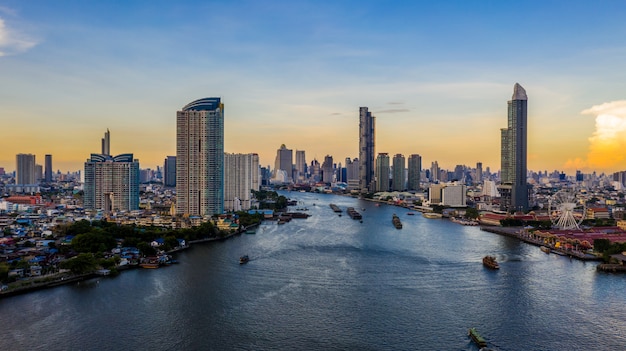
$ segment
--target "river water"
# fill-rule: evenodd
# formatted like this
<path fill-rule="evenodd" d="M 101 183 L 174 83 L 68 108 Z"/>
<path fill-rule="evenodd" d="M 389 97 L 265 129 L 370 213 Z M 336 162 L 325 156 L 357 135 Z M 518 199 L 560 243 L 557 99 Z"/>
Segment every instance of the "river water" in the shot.
<path fill-rule="evenodd" d="M 242 235 L 220 242 L 197 244 L 176 256 L 180 264 L 156 270 L 131 270 L 113 278 L 101 278 L 0 300 L 1 350 L 478 350 L 466 335 L 468 327 L 476 327 L 491 348 L 498 350 L 625 350 L 626 344 L 626 276 L 596 272 L 596 264 L 543 253 L 536 247 L 505 237 L 441 220 L 408 215 L 406 209 L 341 196 L 291 192 L 284 195 L 301 202 L 295 207 L 306 207 L 312 216 L 282 225 L 267 221 L 259 227 L 255 235 Z M 496 256 L 501 266 L 499 271 L 487 270 L 480 261 L 487 253 Z M 362 223 L 347 216 L 345 210 L 350 205 L 363 214 Z M 394 212 L 402 219 L 404 229 L 395 229 L 390 221 Z M 328 207 L 332 202 L 344 209 L 341 218 Z M 240 265 L 237 258 L 245 253 L 251 257 L 248 264 Z"/>

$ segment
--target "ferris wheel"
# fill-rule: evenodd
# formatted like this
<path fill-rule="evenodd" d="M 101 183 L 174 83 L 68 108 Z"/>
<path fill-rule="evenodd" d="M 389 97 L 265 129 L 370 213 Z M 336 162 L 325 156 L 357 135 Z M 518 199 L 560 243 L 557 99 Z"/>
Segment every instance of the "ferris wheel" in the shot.
<path fill-rule="evenodd" d="M 586 210 L 586 206 L 584 202 L 578 202 L 576 196 L 576 190 L 569 188 L 567 189 L 563 189 L 555 193 L 549 200 L 549 212 L 550 218 L 554 226 L 560 229 L 571 230 L 575 229 L 580 230 L 580 225 L 585 218 Z"/>

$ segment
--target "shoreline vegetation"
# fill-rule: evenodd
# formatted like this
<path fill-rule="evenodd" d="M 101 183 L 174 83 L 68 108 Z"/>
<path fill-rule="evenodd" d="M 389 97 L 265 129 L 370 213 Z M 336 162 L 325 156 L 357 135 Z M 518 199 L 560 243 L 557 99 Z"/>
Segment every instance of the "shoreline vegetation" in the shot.
<path fill-rule="evenodd" d="M 74 283 L 79 283 L 86 280 L 110 275 L 108 274 L 102 274 L 97 271 L 82 274 L 73 274 L 69 272 L 57 273 L 39 277 L 22 280 L 18 281 L 19 286 L 16 286 L 8 290 L 0 291 L 0 299 L 8 297 L 20 295 L 36 291 Z M 188 245 L 183 247 L 179 247 L 166 251 L 165 254 L 170 254 L 190 249 L 193 244 L 201 244 L 216 241 L 222 241 L 243 233 L 247 230 L 258 227 L 262 222 L 258 222 L 247 227 L 243 227 L 237 230 L 223 236 L 198 239 L 189 241 Z M 139 264 L 119 266 L 115 267 L 118 272 L 128 270 L 141 268 Z M 112 274 L 109 276 L 115 276 L 118 274 Z"/>

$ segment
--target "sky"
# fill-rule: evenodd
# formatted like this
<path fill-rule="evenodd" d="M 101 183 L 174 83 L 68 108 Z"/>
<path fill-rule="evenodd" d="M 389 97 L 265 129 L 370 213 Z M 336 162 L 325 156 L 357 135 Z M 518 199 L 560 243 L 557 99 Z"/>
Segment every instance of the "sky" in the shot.
<path fill-rule="evenodd" d="M 111 154 L 134 153 L 142 168 L 156 168 L 169 155 L 176 155 L 176 111 L 198 98 L 220 96 L 225 106 L 225 151 L 231 153 L 259 153 L 261 165 L 273 167 L 277 149 L 283 144 L 294 150 L 305 150 L 307 162 L 329 155 L 343 164 L 346 157 L 358 157 L 358 107 L 367 105 L 376 117 L 376 153 L 421 154 L 424 169 L 436 160 L 442 168 L 452 169 L 459 164 L 474 167 L 478 161 L 495 172 L 500 168 L 500 129 L 507 127 L 507 102 L 512 96 L 515 83 L 521 84 L 528 93 L 528 168 L 535 171 L 610 172 L 626 170 L 626 2 L 617 1 L 297 1 L 90 1 L 4 0 L 0 5 L 0 167 L 14 171 L 16 153 L 32 153 L 42 165 L 45 153 L 53 156 L 53 168 L 62 172 L 82 170 L 91 153 L 100 153 L 100 141 L 107 129 L 111 131 Z"/>

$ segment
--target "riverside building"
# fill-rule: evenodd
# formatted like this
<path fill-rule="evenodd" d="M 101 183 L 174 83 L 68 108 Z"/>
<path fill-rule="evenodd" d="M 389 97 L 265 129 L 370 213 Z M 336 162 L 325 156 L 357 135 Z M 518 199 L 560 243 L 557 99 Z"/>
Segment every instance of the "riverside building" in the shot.
<path fill-rule="evenodd" d="M 374 166 L 375 156 L 375 117 L 368 111 L 368 107 L 360 107 L 359 112 L 359 184 L 362 192 L 372 192 L 374 189 L 375 170 Z"/>
<path fill-rule="evenodd" d="M 512 100 L 508 101 L 508 127 L 501 129 L 501 183 L 500 187 L 501 201 L 501 210 L 513 212 L 527 210 L 529 206 L 529 187 L 527 183 L 527 97 L 525 89 L 516 82 L 514 89 Z"/>
<path fill-rule="evenodd" d="M 252 196 L 250 191 L 259 191 L 260 187 L 259 178 L 259 159 L 258 154 L 232 154 L 226 153 L 224 156 L 224 168 L 225 172 L 224 181 L 224 209 L 227 211 L 234 211 L 249 210 L 251 207 Z"/>
<path fill-rule="evenodd" d="M 177 112 L 176 189 L 177 193 L 176 214 L 203 216 L 223 213 L 224 209 L 224 106 L 219 97 L 211 97 L 192 101 Z"/>
<path fill-rule="evenodd" d="M 109 153 L 110 149 L 109 138 L 109 131 L 107 130 L 102 145 L 102 153 L 98 154 L 91 154 L 91 157 L 84 163 L 84 208 L 88 210 L 102 210 L 106 212 L 119 211 L 130 211 L 139 209 L 139 164 L 138 160 L 133 159 L 133 154 L 129 153 L 112 156 Z"/>

